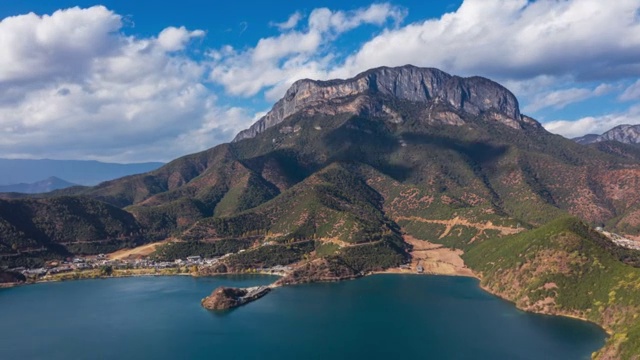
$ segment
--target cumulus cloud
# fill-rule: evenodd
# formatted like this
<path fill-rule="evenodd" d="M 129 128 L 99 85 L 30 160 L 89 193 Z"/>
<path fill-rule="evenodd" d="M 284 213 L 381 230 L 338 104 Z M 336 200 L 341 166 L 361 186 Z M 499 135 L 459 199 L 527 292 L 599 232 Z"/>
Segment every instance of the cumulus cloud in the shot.
<path fill-rule="evenodd" d="M 157 39 L 158 44 L 164 49 L 169 52 L 183 50 L 186 45 L 193 38 L 202 37 L 206 34 L 203 30 L 199 30 L 189 31 L 183 26 L 179 28 L 173 27 L 168 27 L 161 31 Z"/>
<path fill-rule="evenodd" d="M 614 2 L 604 2 L 597 0 L 528 1 L 524 0 L 465 0 L 457 10 L 435 19 L 429 19 L 399 27 L 387 27 L 341 62 L 331 56 L 333 49 L 326 45 L 338 34 L 365 23 L 385 25 L 390 19 L 397 23 L 404 18 L 404 10 L 385 4 L 378 4 L 349 13 L 316 8 L 309 17 L 307 32 L 286 32 L 281 35 L 260 40 L 253 49 L 232 52 L 218 58 L 212 80 L 223 85 L 233 95 L 252 96 L 264 89 L 291 82 L 301 74 L 323 78 L 352 76 L 367 69 L 379 66 L 397 66 L 409 63 L 420 66 L 437 67 L 449 72 L 462 75 L 483 75 L 502 81 L 529 79 L 542 76 L 555 78 L 568 77 L 575 80 L 604 79 L 618 78 L 640 73 L 640 3 L 636 0 L 622 0 Z M 245 57 L 253 60 L 242 61 Z"/>
<path fill-rule="evenodd" d="M 177 155 L 200 150 L 229 139 L 252 122 L 255 111 L 220 106 L 212 88 L 222 87 L 227 95 L 240 97 L 263 96 L 270 100 L 277 100 L 294 81 L 303 78 L 325 79 L 349 77 L 372 67 L 410 64 L 434 67 L 459 75 L 483 75 L 503 83 L 518 95 L 528 113 L 548 108 L 556 109 L 615 91 L 609 83 L 621 79 L 637 79 L 640 74 L 640 3 L 634 0 L 607 2 L 597 0 L 464 0 L 459 8 L 440 17 L 403 25 L 407 10 L 386 2 L 349 11 L 321 8 L 312 10 L 306 15 L 296 11 L 281 23 L 272 23 L 279 33 L 247 46 L 219 46 L 207 52 L 206 60 L 196 60 L 191 56 L 192 44 L 207 34 L 202 30 L 170 26 L 154 36 L 127 36 L 122 31 L 125 18 L 102 6 L 60 10 L 48 15 L 29 14 L 4 18 L 0 23 L 0 156 L 95 158 L 109 160 L 168 160 Z M 611 126 L 640 119 L 640 111 L 634 108 L 611 115 L 547 123 L 547 129 L 569 136 L 607 129 Z M 363 43 L 344 47 L 344 42 L 337 40 L 346 33 L 364 25 L 374 28 L 371 38 Z M 640 80 L 618 95 L 620 101 L 634 101 L 640 98 Z"/>
<path fill-rule="evenodd" d="M 348 73 L 380 65 L 400 65 L 407 63 L 439 67 L 459 74 L 479 74 L 501 79 L 516 78 L 528 78 L 540 75 L 562 76 L 568 74 L 578 79 L 606 79 L 640 73 L 640 19 L 637 15 L 640 8 L 638 0 L 623 0 L 612 2 L 593 0 L 532 1 L 522 0 L 465 0 L 457 10 L 438 19 L 432 19 L 387 31 L 368 42 L 344 63 Z"/>
<path fill-rule="evenodd" d="M 640 76 L 640 2 L 633 0 L 606 2 L 598 0 L 464 0 L 459 8 L 442 16 L 399 26 L 404 16 L 403 10 L 387 4 L 380 4 L 348 13 L 316 8 L 310 15 L 307 29 L 303 31 L 285 31 L 276 36 L 262 39 L 252 48 L 240 50 L 228 47 L 212 53 L 215 68 L 210 80 L 223 86 L 230 95 L 253 96 L 263 91 L 268 100 L 277 100 L 295 80 L 307 77 L 318 79 L 345 78 L 374 67 L 413 64 L 418 66 L 437 67 L 457 75 L 482 75 L 504 83 L 518 95 L 527 112 L 534 112 L 547 108 L 560 109 L 568 105 L 603 95 L 616 89 L 608 83 Z M 332 42 L 339 34 L 365 23 L 383 26 L 382 31 L 357 48 L 337 54 Z M 636 99 L 640 91 L 633 86 L 619 98 L 626 101 Z M 603 84 L 596 88 L 584 87 L 586 83 L 598 82 Z"/>
<path fill-rule="evenodd" d="M 211 81 L 223 85 L 229 94 L 250 97 L 267 88 L 272 89 L 267 94 L 268 99 L 276 100 L 292 82 L 298 79 L 307 77 L 316 78 L 325 78 L 334 58 L 330 49 L 331 42 L 344 33 L 364 24 L 381 26 L 388 23 L 399 24 L 406 15 L 404 9 L 384 3 L 349 11 L 335 11 L 325 8 L 314 9 L 308 17 L 306 29 L 300 30 L 287 30 L 276 36 L 263 38 L 252 48 L 238 50 L 228 45 L 209 53 L 212 63 L 213 70 L 210 75 Z M 293 25 L 294 21 L 290 18 L 285 25 Z M 284 29 L 292 28 L 284 25 Z"/>
<path fill-rule="evenodd" d="M 190 31 L 184 28 L 166 28 L 156 37 L 143 38 L 126 36 L 120 31 L 123 25 L 122 17 L 101 5 L 85 9 L 75 8 L 57 11 L 50 15 L 30 14 L 5 18 L 0 24 L 0 94 L 0 157 L 88 158 L 123 161 L 169 160 L 179 155 L 204 149 L 231 138 L 235 132 L 249 125 L 252 116 L 236 109 L 227 109 L 216 106 L 216 97 L 205 85 L 206 67 L 178 51 L 183 50 L 191 39 L 205 35 L 201 30 Z"/>
<path fill-rule="evenodd" d="M 559 120 L 545 123 L 544 126 L 548 131 L 570 138 L 581 136 L 587 134 L 601 134 L 616 126 L 624 124 L 640 124 L 640 106 L 633 106 L 627 111 L 620 113 L 606 115 L 598 117 L 586 117 L 578 120 L 572 121 Z"/>
<path fill-rule="evenodd" d="M 122 27 L 121 17 L 102 7 L 95 7 L 88 9 L 77 8 L 59 10 L 51 15 L 39 16 L 33 13 L 5 18 L 0 23 L 0 43 L 2 55 L 0 59 L 0 80 L 3 84 L 10 83 L 21 83 L 35 79 L 47 81 L 60 76 L 74 77 L 76 73 L 86 71 L 91 65 L 94 58 L 115 55 L 120 39 L 109 35 Z"/>

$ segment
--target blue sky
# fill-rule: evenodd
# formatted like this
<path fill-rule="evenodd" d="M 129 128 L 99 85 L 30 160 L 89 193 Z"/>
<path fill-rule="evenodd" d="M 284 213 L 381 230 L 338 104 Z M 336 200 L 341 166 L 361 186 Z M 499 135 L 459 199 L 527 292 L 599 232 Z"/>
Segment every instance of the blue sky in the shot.
<path fill-rule="evenodd" d="M 128 1 L 4 0 L 0 5 L 0 129 L 0 157 L 29 158 L 90 159 L 113 161 L 165 161 L 230 140 L 236 132 L 248 126 L 278 99 L 292 82 L 303 77 L 322 79 L 351 77 L 371 67 L 411 64 L 438 68 L 460 76 L 482 75 L 504 84 L 518 96 L 523 112 L 541 121 L 548 130 L 569 137 L 602 132 L 621 123 L 640 123 L 640 0 L 540 0 L 388 1 L 322 1 L 221 2 L 186 0 L 175 2 Z"/>

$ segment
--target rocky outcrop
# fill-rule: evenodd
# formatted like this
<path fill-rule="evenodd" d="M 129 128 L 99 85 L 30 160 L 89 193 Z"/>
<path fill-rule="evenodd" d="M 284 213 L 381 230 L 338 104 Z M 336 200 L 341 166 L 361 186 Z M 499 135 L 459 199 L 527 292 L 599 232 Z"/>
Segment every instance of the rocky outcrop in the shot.
<path fill-rule="evenodd" d="M 580 144 L 584 145 L 593 143 L 601 141 L 600 139 L 600 135 L 596 134 L 588 134 L 580 137 L 574 138 L 572 140 Z"/>
<path fill-rule="evenodd" d="M 302 265 L 294 269 L 293 271 L 277 281 L 274 285 L 289 285 L 314 282 L 326 282 L 337 281 L 356 278 L 362 275 L 347 265 L 338 258 L 321 258 Z"/>
<path fill-rule="evenodd" d="M 198 276 L 211 276 L 228 273 L 230 272 L 225 263 L 219 262 L 211 266 L 201 267 L 198 268 Z"/>
<path fill-rule="evenodd" d="M 241 288 L 219 287 L 213 291 L 211 295 L 205 298 L 201 302 L 202 306 L 210 310 L 225 310 L 237 307 L 260 298 L 270 292 L 271 288 L 266 286 L 257 286 L 259 287 Z"/>
<path fill-rule="evenodd" d="M 581 137 L 575 138 L 573 140 L 581 144 L 588 144 L 606 141 L 616 141 L 627 144 L 636 145 L 640 144 L 640 124 L 636 125 L 619 125 L 606 132 L 601 135 L 593 134 L 588 134 Z"/>
<path fill-rule="evenodd" d="M 246 130 L 239 133 L 233 141 L 251 138 L 271 127 L 277 125 L 288 117 L 303 110 L 328 104 L 336 112 L 365 113 L 369 115 L 387 115 L 393 119 L 395 114 L 389 114 L 390 109 L 386 109 L 376 101 L 372 101 L 373 97 L 391 97 L 402 100 L 419 103 L 444 103 L 457 110 L 473 115 L 489 112 L 497 114 L 496 120 L 508 120 L 514 128 L 522 119 L 516 97 L 504 87 L 490 80 L 480 77 L 464 78 L 450 75 L 440 70 L 432 68 L 421 68 L 408 65 L 394 68 L 382 67 L 364 72 L 351 79 L 343 80 L 317 81 L 306 79 L 295 82 L 282 99 L 275 104 L 271 111 Z"/>

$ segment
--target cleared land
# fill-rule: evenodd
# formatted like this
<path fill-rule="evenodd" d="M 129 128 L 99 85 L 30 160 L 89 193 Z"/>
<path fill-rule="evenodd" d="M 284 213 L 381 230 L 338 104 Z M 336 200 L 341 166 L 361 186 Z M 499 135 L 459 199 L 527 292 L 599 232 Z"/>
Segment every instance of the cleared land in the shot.
<path fill-rule="evenodd" d="M 416 273 L 418 266 L 422 266 L 425 274 L 451 275 L 476 277 L 472 270 L 466 267 L 462 258 L 463 250 L 453 250 L 430 242 L 417 239 L 409 235 L 404 235 L 404 241 L 414 247 L 410 253 L 412 258 L 410 269 L 394 268 L 383 271 L 386 273 Z"/>
<path fill-rule="evenodd" d="M 476 229 L 478 232 L 471 240 L 472 243 L 477 237 L 481 235 L 487 230 L 494 230 L 499 231 L 501 235 L 510 235 L 517 234 L 525 229 L 494 225 L 490 220 L 484 223 L 475 223 L 458 217 L 448 220 L 425 219 L 413 216 L 410 217 L 397 217 L 395 221 L 412 221 L 445 225 L 446 227 L 443 233 L 438 237 L 441 239 L 447 236 L 455 226 L 463 226 Z"/>
<path fill-rule="evenodd" d="M 113 260 L 135 259 L 139 259 L 150 255 L 155 252 L 157 247 L 172 241 L 174 241 L 170 239 L 158 242 L 146 244 L 141 246 L 130 249 L 122 249 L 107 255 L 108 259 Z"/>

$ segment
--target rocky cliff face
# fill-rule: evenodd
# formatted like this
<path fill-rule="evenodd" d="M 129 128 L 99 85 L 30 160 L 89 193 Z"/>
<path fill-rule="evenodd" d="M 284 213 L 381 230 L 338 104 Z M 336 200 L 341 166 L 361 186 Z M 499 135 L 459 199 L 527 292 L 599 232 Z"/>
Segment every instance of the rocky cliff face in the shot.
<path fill-rule="evenodd" d="M 446 104 L 457 110 L 476 115 L 486 112 L 494 113 L 493 118 L 512 127 L 518 127 L 519 122 L 523 121 L 517 100 L 513 94 L 499 84 L 484 78 L 478 77 L 463 78 L 450 75 L 437 69 L 408 66 L 389 68 L 385 67 L 373 69 L 346 80 L 316 81 L 306 79 L 295 82 L 282 99 L 277 102 L 269 113 L 259 120 L 248 129 L 240 132 L 233 141 L 254 137 L 266 129 L 278 124 L 288 117 L 303 110 L 313 108 L 317 111 L 333 113 L 340 112 L 349 112 L 357 114 L 384 115 L 398 121 L 397 117 L 382 105 L 371 100 L 376 97 L 391 97 L 412 102 L 431 104 Z M 329 105 L 324 109 L 317 110 L 324 105 Z"/>
<path fill-rule="evenodd" d="M 605 141 L 617 141 L 622 143 L 635 145 L 636 144 L 640 144 L 640 124 L 636 125 L 620 125 L 615 127 L 601 135 L 590 134 L 577 138 L 572 139 L 581 144 L 588 144 Z"/>

